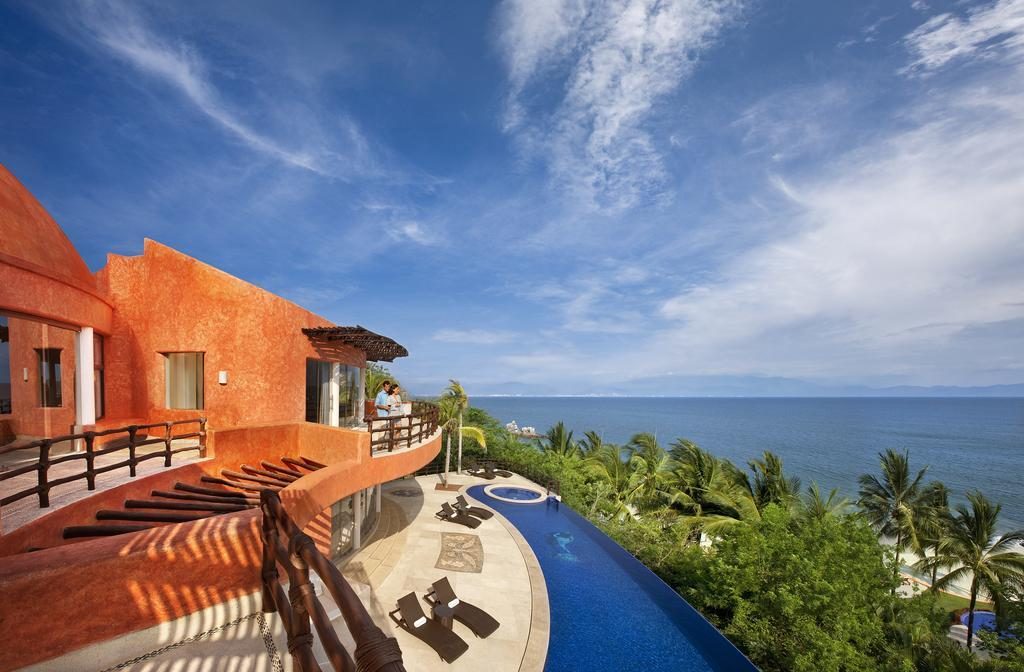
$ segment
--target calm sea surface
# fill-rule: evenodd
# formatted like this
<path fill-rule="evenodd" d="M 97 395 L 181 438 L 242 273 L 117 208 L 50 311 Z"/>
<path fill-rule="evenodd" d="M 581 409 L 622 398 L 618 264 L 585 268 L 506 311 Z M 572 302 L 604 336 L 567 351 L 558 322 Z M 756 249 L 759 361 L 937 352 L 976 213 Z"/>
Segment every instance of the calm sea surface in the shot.
<path fill-rule="evenodd" d="M 855 499 L 858 474 L 878 471 L 878 452 L 888 448 L 910 451 L 912 468 L 929 467 L 928 478 L 941 480 L 957 495 L 974 488 L 1003 505 L 1001 529 L 1024 529 L 1024 399 L 906 398 L 772 399 L 472 397 L 472 403 L 505 422 L 514 420 L 521 426 L 532 425 L 541 433 L 561 419 L 580 439 L 585 430 L 597 430 L 607 442 L 625 443 L 635 432 L 653 432 L 664 446 L 682 436 L 741 466 L 768 449 L 782 456 L 787 473 L 801 477 L 805 487 L 815 480 L 825 491 L 837 486 L 848 498 Z"/>

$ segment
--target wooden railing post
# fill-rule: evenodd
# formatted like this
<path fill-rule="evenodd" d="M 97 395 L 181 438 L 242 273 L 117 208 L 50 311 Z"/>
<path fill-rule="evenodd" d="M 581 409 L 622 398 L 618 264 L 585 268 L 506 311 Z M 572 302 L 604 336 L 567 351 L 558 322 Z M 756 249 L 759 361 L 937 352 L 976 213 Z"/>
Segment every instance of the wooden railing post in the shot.
<path fill-rule="evenodd" d="M 49 508 L 49 492 L 48 475 L 51 440 L 46 439 L 41 442 L 40 447 L 38 473 L 38 486 L 39 490 L 38 495 L 40 508 Z"/>
<path fill-rule="evenodd" d="M 90 491 L 95 490 L 96 482 L 94 444 L 95 438 L 95 431 L 87 431 L 84 436 L 86 447 L 86 471 L 87 489 Z"/>
<path fill-rule="evenodd" d="M 129 468 L 131 477 L 136 477 L 136 469 L 137 465 L 136 456 L 136 436 L 138 428 L 135 424 L 128 427 L 129 437 L 129 443 L 128 447 L 129 453 Z"/>
<path fill-rule="evenodd" d="M 261 539 L 263 543 L 262 556 L 261 579 L 262 610 L 265 614 L 277 611 L 275 604 L 273 586 L 279 577 L 274 551 L 273 543 L 276 539 L 276 527 L 267 502 L 268 489 L 260 492 L 262 518 L 261 525 Z"/>
<path fill-rule="evenodd" d="M 172 423 L 168 420 L 165 424 L 165 448 L 164 465 L 166 469 L 172 466 Z"/>
<path fill-rule="evenodd" d="M 203 458 L 207 457 L 207 429 L 206 431 L 207 420 L 206 416 L 199 419 L 199 429 L 200 435 L 199 439 L 200 443 L 199 457 Z"/>
<path fill-rule="evenodd" d="M 388 441 L 387 445 L 388 449 L 388 453 L 394 451 L 395 435 L 394 431 L 395 427 L 395 422 L 393 419 L 389 419 L 388 426 Z"/>

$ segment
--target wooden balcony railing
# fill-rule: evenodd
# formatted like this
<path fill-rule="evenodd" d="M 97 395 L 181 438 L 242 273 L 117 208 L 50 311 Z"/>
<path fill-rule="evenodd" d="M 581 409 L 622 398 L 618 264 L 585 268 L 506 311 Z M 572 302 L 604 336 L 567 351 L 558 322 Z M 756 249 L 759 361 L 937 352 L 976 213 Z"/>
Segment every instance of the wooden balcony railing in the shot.
<path fill-rule="evenodd" d="M 418 401 L 413 401 L 410 414 L 392 415 L 384 417 L 368 416 L 364 419 L 367 424 L 371 439 L 371 454 L 384 451 L 391 452 L 397 449 L 408 448 L 432 436 L 438 429 L 440 407 L 433 403 Z"/>
<path fill-rule="evenodd" d="M 146 460 L 163 456 L 165 468 L 172 465 L 172 455 L 196 449 L 201 456 L 205 455 L 206 441 L 206 417 L 168 422 L 128 426 L 100 431 L 87 431 L 80 433 L 42 439 L 25 444 L 14 444 L 0 448 L 0 454 L 29 449 L 38 448 L 39 456 L 37 461 L 0 473 L 0 483 L 26 473 L 37 472 L 37 486 L 0 498 L 0 507 L 33 495 L 38 495 L 40 508 L 48 508 L 50 489 L 85 477 L 88 490 L 95 490 L 97 475 L 128 466 L 131 477 L 135 477 L 138 464 Z M 76 460 L 85 460 L 85 470 L 50 480 L 49 470 L 52 466 Z M 52 446 L 60 442 L 84 440 L 86 450 L 51 458 L 50 453 Z M 97 467 L 95 458 L 126 449 L 128 456 L 126 460 Z M 162 444 L 165 449 L 141 455 L 137 455 L 137 449 L 144 446 Z M 127 434 L 97 448 L 95 439 L 116 434 Z M 197 431 L 175 434 L 173 427 L 193 424 L 198 425 Z M 175 440 L 198 438 L 197 444 L 176 447 L 171 446 Z M 149 436 L 149 430 L 163 429 L 159 436 Z"/>
<path fill-rule="evenodd" d="M 277 493 L 264 488 L 260 493 L 262 520 L 262 600 L 264 613 L 277 612 L 281 618 L 287 635 L 287 645 L 296 670 L 300 672 L 317 672 L 321 670 L 313 653 L 313 637 L 310 626 L 311 619 L 334 672 L 405 672 L 401 651 L 394 637 L 389 637 L 375 624 L 356 594 L 336 566 L 319 551 L 311 538 L 300 530 L 284 509 Z M 343 647 L 323 606 L 317 598 L 309 576 L 310 569 L 316 572 L 337 605 L 355 642 L 354 660 Z M 287 595 L 282 587 L 277 567 L 278 563 L 285 567 L 289 585 Z"/>

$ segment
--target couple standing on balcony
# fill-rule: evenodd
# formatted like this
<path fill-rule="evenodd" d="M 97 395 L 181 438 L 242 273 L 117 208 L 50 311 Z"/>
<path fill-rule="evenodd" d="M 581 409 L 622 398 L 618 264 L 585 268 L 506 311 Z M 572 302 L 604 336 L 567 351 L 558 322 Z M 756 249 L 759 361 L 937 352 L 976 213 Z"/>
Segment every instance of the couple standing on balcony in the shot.
<path fill-rule="evenodd" d="M 391 381 L 384 381 L 380 392 L 376 395 L 375 402 L 375 406 L 378 417 L 386 417 L 390 415 L 402 415 L 402 399 L 400 395 L 400 387 L 396 384 L 392 385 Z"/>

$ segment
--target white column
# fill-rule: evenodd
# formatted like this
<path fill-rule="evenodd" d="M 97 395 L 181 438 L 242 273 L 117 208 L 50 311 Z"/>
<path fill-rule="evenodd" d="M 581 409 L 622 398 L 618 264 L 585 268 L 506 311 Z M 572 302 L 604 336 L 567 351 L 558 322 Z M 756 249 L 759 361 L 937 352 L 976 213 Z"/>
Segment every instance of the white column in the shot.
<path fill-rule="evenodd" d="M 353 494 L 353 516 L 354 520 L 353 535 L 353 550 L 359 550 L 361 547 L 361 533 L 362 511 L 362 505 L 363 491 L 359 491 Z"/>
<path fill-rule="evenodd" d="M 341 366 L 337 363 L 332 363 L 331 368 L 330 397 L 330 425 L 336 427 L 340 426 L 340 414 L 339 410 Z"/>
<path fill-rule="evenodd" d="M 364 368 L 360 369 L 358 399 L 359 400 L 357 417 L 359 425 L 362 426 L 363 424 L 362 420 L 365 415 L 365 402 L 366 396 L 365 392 L 366 374 L 366 369 Z"/>
<path fill-rule="evenodd" d="M 75 377 L 76 387 L 75 391 L 76 423 L 78 427 L 96 424 L 95 409 L 94 330 L 90 327 L 83 327 L 75 336 Z"/>
<path fill-rule="evenodd" d="M 377 485 L 375 492 L 375 509 L 378 514 L 381 512 L 382 504 L 382 497 L 381 495 L 382 489 L 381 485 Z"/>

